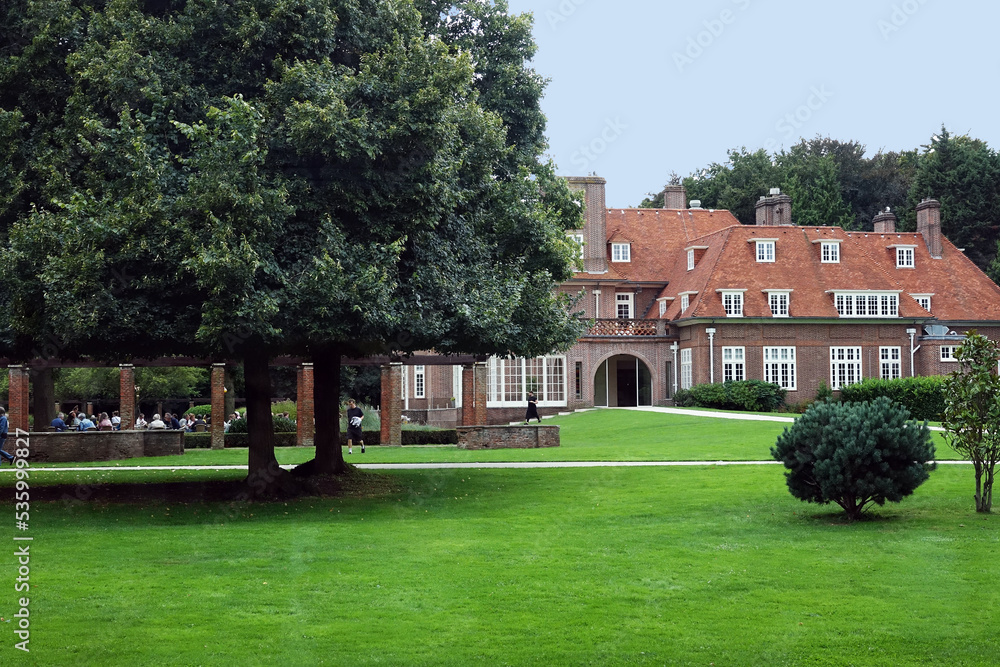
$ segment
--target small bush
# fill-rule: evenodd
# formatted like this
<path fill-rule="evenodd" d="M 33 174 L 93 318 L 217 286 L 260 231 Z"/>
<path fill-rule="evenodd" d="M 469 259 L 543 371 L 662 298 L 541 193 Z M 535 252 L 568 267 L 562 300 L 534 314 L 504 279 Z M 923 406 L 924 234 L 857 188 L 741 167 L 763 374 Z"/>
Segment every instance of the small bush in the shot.
<path fill-rule="evenodd" d="M 209 403 L 209 405 L 201 405 L 195 406 L 185 411 L 183 414 L 194 414 L 195 416 L 206 417 L 211 417 L 212 407 Z"/>
<path fill-rule="evenodd" d="M 680 389 L 675 392 L 673 399 L 674 405 L 678 407 L 695 407 L 696 405 L 691 390 Z"/>
<path fill-rule="evenodd" d="M 945 390 L 946 377 L 938 376 L 901 378 L 893 380 L 870 379 L 843 387 L 840 396 L 844 402 L 858 402 L 871 401 L 880 396 L 884 396 L 907 408 L 914 419 L 923 420 L 940 421 L 944 412 L 946 395 Z"/>
<path fill-rule="evenodd" d="M 804 501 L 822 504 L 834 502 L 841 506 L 852 521 L 858 518 L 869 504 L 883 505 L 887 500 L 898 502 L 925 481 L 934 467 L 934 447 L 927 424 L 911 420 L 907 409 L 885 397 L 880 397 L 871 402 L 855 403 L 817 402 L 779 436 L 770 454 L 787 467 L 786 482 L 792 495 Z"/>
<path fill-rule="evenodd" d="M 786 392 L 777 385 L 757 380 L 747 380 L 722 383 L 697 385 L 688 390 L 681 390 L 675 393 L 674 404 L 681 407 L 690 407 L 694 406 L 719 409 L 753 411 L 758 412 L 768 412 L 778 410 L 784 403 Z"/>

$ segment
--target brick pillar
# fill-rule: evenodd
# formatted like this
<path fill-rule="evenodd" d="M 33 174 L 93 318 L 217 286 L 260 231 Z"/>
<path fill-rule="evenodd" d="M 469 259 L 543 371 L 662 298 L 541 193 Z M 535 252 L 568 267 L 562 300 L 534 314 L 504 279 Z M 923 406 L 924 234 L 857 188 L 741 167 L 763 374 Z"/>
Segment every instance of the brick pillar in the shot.
<path fill-rule="evenodd" d="M 313 446 L 315 429 L 314 420 L 314 382 L 313 363 L 303 363 L 297 370 L 297 397 L 296 406 L 297 416 L 296 420 L 297 426 L 297 446 Z"/>
<path fill-rule="evenodd" d="M 94 414 L 93 403 L 94 402 L 88 401 L 86 404 L 86 412 L 88 417 L 89 417 Z"/>
<path fill-rule="evenodd" d="M 488 399 L 488 365 L 482 362 L 475 364 L 475 409 L 476 423 L 482 425 L 488 425 L 487 401 Z"/>
<path fill-rule="evenodd" d="M 135 384 L 135 370 L 133 364 L 120 364 L 120 404 L 119 415 L 121 419 L 121 431 L 134 429 L 136 408 L 135 401 L 136 397 Z"/>
<path fill-rule="evenodd" d="M 402 381 L 402 363 L 391 363 L 381 367 L 381 431 L 380 444 L 384 445 L 401 446 Z"/>
<path fill-rule="evenodd" d="M 225 443 L 225 422 L 226 418 L 225 409 L 225 364 L 217 363 L 212 365 L 211 374 L 211 449 L 224 449 Z"/>
<path fill-rule="evenodd" d="M 477 363 L 473 365 L 463 365 L 462 376 L 462 403 L 461 426 L 488 425 L 487 407 L 488 389 L 488 366 L 484 363 Z"/>
<path fill-rule="evenodd" d="M 19 365 L 11 365 L 9 369 L 9 393 L 8 430 L 13 438 L 18 429 L 29 431 L 29 373 L 27 368 Z M 48 425 L 37 425 L 42 428 Z"/>

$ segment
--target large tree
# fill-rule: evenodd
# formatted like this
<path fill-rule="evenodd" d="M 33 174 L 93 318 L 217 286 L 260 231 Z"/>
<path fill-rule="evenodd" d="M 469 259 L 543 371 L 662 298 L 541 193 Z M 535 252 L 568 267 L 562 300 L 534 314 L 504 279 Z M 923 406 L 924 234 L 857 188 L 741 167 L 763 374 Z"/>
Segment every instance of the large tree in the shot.
<path fill-rule="evenodd" d="M 572 250 L 563 231 L 578 224 L 579 213 L 566 185 L 539 158 L 544 120 L 537 108 L 541 83 L 525 64 L 533 49 L 527 18 L 507 16 L 505 3 L 425 3 L 423 15 L 408 1 L 243 0 L 232 3 L 94 3 L 83 42 L 64 58 L 73 89 L 66 106 L 76 133 L 61 136 L 51 171 L 65 183 L 60 196 L 21 211 L 14 224 L 8 276 L 25 298 L 14 307 L 19 331 L 57 335 L 67 353 L 150 355 L 191 351 L 243 359 L 252 439 L 248 482 L 259 488 L 292 485 L 275 463 L 269 424 L 267 362 L 276 353 L 312 355 L 316 367 L 317 457 L 305 472 L 343 471 L 337 424 L 340 357 L 345 354 L 397 353 L 433 347 L 443 352 L 536 355 L 573 342 L 580 325 L 551 288 L 569 275 Z M 38 266 L 37 280 L 23 271 Z"/>

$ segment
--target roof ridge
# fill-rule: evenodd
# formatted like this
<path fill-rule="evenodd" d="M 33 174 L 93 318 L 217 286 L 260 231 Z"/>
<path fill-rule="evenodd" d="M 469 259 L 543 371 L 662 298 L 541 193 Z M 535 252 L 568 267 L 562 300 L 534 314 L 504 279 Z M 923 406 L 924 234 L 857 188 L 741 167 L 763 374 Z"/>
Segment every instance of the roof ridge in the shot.
<path fill-rule="evenodd" d="M 719 267 L 720 260 L 726 251 L 735 226 L 731 226 L 718 231 L 725 233 L 722 243 L 713 263 L 709 266 L 706 278 L 702 286 L 702 289 L 698 290 L 698 294 L 694 308 L 691 309 L 692 316 L 696 316 L 697 311 L 699 310 L 707 294 Z"/>

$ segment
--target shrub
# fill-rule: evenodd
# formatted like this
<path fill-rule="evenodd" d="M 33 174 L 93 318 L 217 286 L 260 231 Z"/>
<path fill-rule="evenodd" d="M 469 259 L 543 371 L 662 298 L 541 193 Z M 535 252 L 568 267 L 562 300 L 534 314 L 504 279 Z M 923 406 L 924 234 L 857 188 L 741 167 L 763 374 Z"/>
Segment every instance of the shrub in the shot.
<path fill-rule="evenodd" d="M 696 406 L 693 395 L 690 390 L 680 389 L 675 392 L 673 399 L 674 405 L 678 407 L 692 407 Z"/>
<path fill-rule="evenodd" d="M 906 407 L 914 419 L 940 421 L 944 412 L 946 395 L 945 388 L 946 377 L 940 376 L 900 378 L 892 380 L 870 379 L 843 387 L 840 394 L 841 400 L 848 402 L 856 402 L 871 401 L 880 396 L 885 396 Z"/>
<path fill-rule="evenodd" d="M 363 411 L 364 415 L 362 422 L 362 431 L 381 431 L 380 412 L 372 406 L 361 404 L 357 406 Z M 349 407 L 345 404 L 340 406 L 340 427 L 342 431 L 346 432 L 347 426 L 346 412 Z"/>
<path fill-rule="evenodd" d="M 777 385 L 757 380 L 745 380 L 722 383 L 697 385 L 688 390 L 681 390 L 676 393 L 674 399 L 675 405 L 682 407 L 694 406 L 721 409 L 767 412 L 776 410 L 784 404 L 786 392 Z"/>
<path fill-rule="evenodd" d="M 193 414 L 197 416 L 204 417 L 211 416 L 211 407 L 210 403 L 209 405 L 201 405 L 195 406 L 185 411 L 184 414 Z"/>
<path fill-rule="evenodd" d="M 296 425 L 294 421 L 277 416 L 272 416 L 275 433 L 296 433 Z M 228 433 L 248 433 L 248 420 L 244 417 L 243 419 L 235 420 L 231 423 Z"/>
<path fill-rule="evenodd" d="M 184 440 L 184 445 L 185 449 L 207 449 L 211 448 L 211 434 L 207 432 L 203 433 L 185 433 Z M 248 434 L 244 433 L 227 433 L 225 436 L 225 447 L 249 447 Z M 297 438 L 295 433 L 275 433 L 274 438 L 276 447 L 293 447 L 297 445 Z"/>
<path fill-rule="evenodd" d="M 928 426 L 912 420 L 907 409 L 885 397 L 880 397 L 871 402 L 856 403 L 816 402 L 790 427 L 779 436 L 770 454 L 787 467 L 786 480 L 791 495 L 804 501 L 822 504 L 834 502 L 841 506 L 851 521 L 857 519 L 870 503 L 883 505 L 886 500 L 897 502 L 914 491 L 929 475 L 934 466 L 934 448 Z"/>

